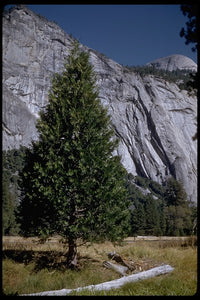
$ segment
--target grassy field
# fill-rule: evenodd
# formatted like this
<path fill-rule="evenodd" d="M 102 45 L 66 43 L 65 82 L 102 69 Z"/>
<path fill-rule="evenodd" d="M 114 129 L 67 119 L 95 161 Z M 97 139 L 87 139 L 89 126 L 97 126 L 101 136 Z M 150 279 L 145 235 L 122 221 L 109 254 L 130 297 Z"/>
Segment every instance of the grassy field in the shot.
<path fill-rule="evenodd" d="M 4 295 L 19 295 L 25 293 L 30 293 L 67 288 L 75 288 L 99 283 L 116 279 L 122 277 L 117 273 L 102 266 L 103 261 L 108 260 L 107 253 L 115 251 L 123 257 L 135 262 L 138 268 L 135 272 L 146 270 L 162 264 L 169 264 L 174 268 L 174 272 L 135 283 L 129 283 L 118 289 L 98 292 L 82 291 L 77 295 L 183 295 L 195 295 L 197 288 L 197 249 L 195 240 L 190 238 L 183 238 L 178 240 L 173 238 L 160 239 L 146 238 L 128 238 L 120 245 L 114 245 L 110 242 L 106 242 L 101 244 L 83 245 L 78 248 L 79 266 L 78 270 L 71 271 L 65 268 L 65 263 L 67 248 L 64 243 L 59 242 L 59 238 L 55 237 L 41 244 L 37 238 L 3 237 L 3 291 Z M 76 291 L 71 294 L 76 295 Z"/>

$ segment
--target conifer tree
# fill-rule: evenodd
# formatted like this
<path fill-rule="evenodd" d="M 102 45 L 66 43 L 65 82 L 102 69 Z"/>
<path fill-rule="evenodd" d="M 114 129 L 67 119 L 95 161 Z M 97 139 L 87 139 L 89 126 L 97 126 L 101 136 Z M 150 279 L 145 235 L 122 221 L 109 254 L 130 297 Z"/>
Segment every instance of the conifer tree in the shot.
<path fill-rule="evenodd" d="M 160 222 L 159 218 L 159 214 L 157 204 L 155 198 L 154 200 L 152 196 L 147 196 L 146 199 L 145 204 L 146 222 L 146 234 L 151 235 L 156 235 L 160 234 L 160 226 L 159 222 Z"/>
<path fill-rule="evenodd" d="M 146 219 L 145 214 L 144 207 L 139 201 L 136 206 L 132 212 L 131 215 L 131 233 L 134 235 L 144 235 L 145 233 L 146 223 Z"/>
<path fill-rule="evenodd" d="M 164 194 L 164 198 L 168 206 L 171 205 L 175 205 L 175 206 L 187 204 L 187 195 L 183 187 L 183 184 L 172 177 L 168 179 L 166 183 L 166 188 Z"/>
<path fill-rule="evenodd" d="M 166 187 L 164 195 L 165 205 L 164 211 L 166 218 L 166 231 L 167 235 L 184 235 L 191 234 L 192 230 L 192 221 L 191 214 L 192 212 L 189 206 L 189 204 L 187 200 L 187 195 L 185 191 L 181 182 L 177 181 L 173 178 L 169 178 L 166 184 Z"/>
<path fill-rule="evenodd" d="M 25 166 L 21 175 L 21 185 L 22 198 L 19 208 L 19 217 L 22 235 L 48 235 L 56 233 L 66 238 L 69 246 L 67 260 L 67 267 L 72 268 L 77 265 L 77 240 L 88 241 L 101 241 L 107 239 L 112 241 L 121 240 L 128 234 L 129 226 L 129 204 L 127 198 L 125 186 L 125 171 L 120 162 L 120 157 L 112 155 L 118 143 L 111 125 L 111 121 L 106 109 L 102 106 L 98 97 L 98 91 L 95 85 L 95 77 L 93 69 L 89 62 L 89 54 L 80 50 L 79 44 L 75 43 L 65 63 L 63 72 L 54 76 L 51 90 L 49 94 L 49 102 L 45 110 L 41 112 L 37 125 L 40 140 L 32 143 L 31 149 L 26 151 Z"/>
<path fill-rule="evenodd" d="M 3 170 L 2 175 L 3 175 L 2 182 L 2 231 L 3 235 L 8 235 L 13 234 L 14 228 L 16 228 L 15 218 L 14 213 L 15 206 L 13 194 L 10 192 L 9 187 L 9 180 L 5 170 Z"/>

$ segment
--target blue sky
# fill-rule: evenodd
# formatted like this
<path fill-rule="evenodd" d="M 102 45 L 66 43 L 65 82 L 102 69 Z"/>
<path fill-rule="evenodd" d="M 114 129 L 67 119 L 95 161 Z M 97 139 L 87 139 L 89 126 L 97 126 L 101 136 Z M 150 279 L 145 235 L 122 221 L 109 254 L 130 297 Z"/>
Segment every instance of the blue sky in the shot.
<path fill-rule="evenodd" d="M 117 4 L 109 5 L 69 5 L 65 5 L 27 5 L 31 10 L 44 16 L 48 19 L 57 23 L 66 33 L 71 34 L 83 44 L 104 54 L 108 57 L 123 65 L 143 65 L 155 59 L 173 54 L 181 54 L 189 57 L 197 63 L 197 54 L 192 52 L 191 45 L 185 45 L 185 39 L 179 36 L 181 28 L 185 26 L 187 19 L 182 13 L 180 9 L 180 5 L 144 5 L 115 5 Z"/>

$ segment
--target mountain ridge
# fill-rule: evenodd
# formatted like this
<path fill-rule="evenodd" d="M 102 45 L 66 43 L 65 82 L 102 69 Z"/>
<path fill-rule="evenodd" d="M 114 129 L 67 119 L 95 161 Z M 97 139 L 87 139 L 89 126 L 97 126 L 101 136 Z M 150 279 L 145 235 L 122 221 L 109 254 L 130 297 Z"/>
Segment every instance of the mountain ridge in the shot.
<path fill-rule="evenodd" d="M 173 176 L 177 179 L 182 181 L 190 201 L 196 202 L 197 192 L 197 143 L 191 139 L 196 132 L 196 125 L 197 105 L 196 96 L 188 96 L 187 91 L 181 89 L 174 83 L 170 83 L 164 79 L 149 75 L 142 77 L 96 51 L 80 44 L 83 51 L 89 51 L 90 59 L 97 77 L 97 85 L 99 89 L 99 97 L 103 105 L 107 106 L 115 132 L 121 141 L 116 152 L 120 155 L 123 164 L 128 172 L 149 178 L 162 184 L 168 177 Z M 48 98 L 48 92 L 51 86 L 51 79 L 54 73 L 62 71 L 64 62 L 72 46 L 73 38 L 63 31 L 57 24 L 37 15 L 26 7 L 20 6 L 4 14 L 3 19 L 3 143 L 3 149 L 17 148 L 21 145 L 29 146 L 31 142 L 39 137 L 35 126 L 40 110 L 45 108 Z"/>

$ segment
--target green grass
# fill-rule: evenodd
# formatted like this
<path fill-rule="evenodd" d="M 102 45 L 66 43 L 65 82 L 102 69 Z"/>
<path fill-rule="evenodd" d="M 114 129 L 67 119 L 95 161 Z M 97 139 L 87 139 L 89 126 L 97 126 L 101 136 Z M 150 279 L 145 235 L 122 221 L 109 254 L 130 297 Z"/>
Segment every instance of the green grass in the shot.
<path fill-rule="evenodd" d="M 50 246 L 44 250 L 45 245 L 41 246 L 33 256 L 26 256 L 26 260 L 23 260 L 23 255 L 16 254 L 17 249 L 13 248 L 11 252 L 5 252 L 3 262 L 3 294 L 10 295 L 28 293 L 33 293 L 50 290 L 69 289 L 95 284 L 120 278 L 120 275 L 111 270 L 106 269 L 102 266 L 103 260 L 108 260 L 107 253 L 114 250 L 122 256 L 130 259 L 148 269 L 163 264 L 169 264 L 175 268 L 173 272 L 142 281 L 127 284 L 120 288 L 115 290 L 94 292 L 90 291 L 74 292 L 70 294 L 75 295 L 156 295 L 195 295 L 197 288 L 197 250 L 195 246 L 180 247 L 182 245 L 166 243 L 164 247 L 158 242 L 150 242 L 140 241 L 135 243 L 129 243 L 121 245 L 114 245 L 108 242 L 101 244 L 95 244 L 87 247 L 82 245 L 79 249 L 79 270 L 74 271 L 66 269 L 64 263 L 65 258 L 62 246 L 57 245 L 57 249 L 54 243 L 54 250 L 50 250 Z M 33 244 L 30 249 L 34 250 Z M 28 252 L 27 246 L 26 251 Z"/>
<path fill-rule="evenodd" d="M 196 249 L 188 248 L 173 248 L 157 249 L 154 247 L 148 246 L 143 248 L 142 245 L 139 247 L 131 247 L 129 250 L 135 252 L 135 255 L 138 255 L 143 258 L 148 257 L 154 260 L 157 259 L 157 261 L 163 261 L 168 264 L 174 267 L 174 271 L 168 274 L 137 282 L 133 283 L 129 283 L 118 289 L 107 291 L 94 292 L 90 291 L 84 291 L 77 293 L 73 292 L 69 295 L 122 295 L 126 296 L 135 295 L 135 296 L 152 295 L 168 296 L 179 295 L 183 296 L 190 295 L 194 295 L 197 290 L 197 254 Z"/>

